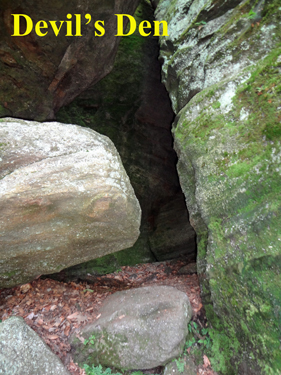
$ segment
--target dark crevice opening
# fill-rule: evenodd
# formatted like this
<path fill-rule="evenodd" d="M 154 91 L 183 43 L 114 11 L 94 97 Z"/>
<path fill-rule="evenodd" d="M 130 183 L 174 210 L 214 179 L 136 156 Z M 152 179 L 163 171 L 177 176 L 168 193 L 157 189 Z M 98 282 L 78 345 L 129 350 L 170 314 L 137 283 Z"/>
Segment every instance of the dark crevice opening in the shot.
<path fill-rule="evenodd" d="M 123 37 L 119 47 L 114 67 L 111 73 L 98 83 L 84 92 L 69 105 L 61 109 L 57 114 L 57 121 L 68 123 L 76 123 L 80 125 L 89 127 L 100 133 L 108 136 L 116 146 L 142 209 L 141 234 L 136 244 L 130 249 L 106 256 L 106 263 L 113 262 L 116 268 L 130 263 L 146 261 L 162 261 L 175 259 L 181 257 L 190 262 L 195 262 L 197 254 L 195 233 L 189 222 L 189 217 L 184 196 L 180 184 L 176 166 L 178 159 L 173 147 L 173 140 L 171 129 L 175 117 L 168 94 L 165 87 L 161 82 L 161 63 L 159 59 L 159 49 L 158 38 L 151 36 L 147 38 L 135 34 L 130 37 Z M 102 273 L 114 271 L 101 265 L 102 260 L 94 260 L 68 269 L 70 273 L 77 272 L 90 272 L 95 269 Z M 139 7 L 135 15 L 139 22 L 143 19 L 150 20 L 153 24 L 154 16 L 153 8 L 144 0 Z"/>

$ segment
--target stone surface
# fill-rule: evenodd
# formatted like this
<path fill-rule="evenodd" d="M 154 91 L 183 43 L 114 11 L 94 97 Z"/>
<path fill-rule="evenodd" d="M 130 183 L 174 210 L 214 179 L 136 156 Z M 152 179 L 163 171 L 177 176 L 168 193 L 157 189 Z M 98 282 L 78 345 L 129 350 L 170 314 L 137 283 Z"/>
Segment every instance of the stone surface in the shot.
<path fill-rule="evenodd" d="M 60 360 L 43 341 L 24 321 L 21 317 L 16 317 L 14 316 L 0 323 L 0 373 L 8 375 L 71 375 L 64 367 Z"/>
<path fill-rule="evenodd" d="M 281 284 L 280 280 L 281 254 L 280 248 L 281 232 L 280 204 L 281 138 L 280 126 L 281 62 L 281 10 L 279 1 L 224 1 L 210 2 L 202 0 L 169 2 L 161 0 L 156 13 L 158 18 L 169 18 L 170 36 L 161 39 L 161 54 L 163 61 L 163 77 L 177 115 L 174 125 L 175 148 L 179 158 L 178 169 L 192 224 L 196 230 L 198 246 L 197 266 L 202 288 L 202 296 L 208 319 L 213 327 L 212 363 L 214 368 L 224 374 L 280 374 L 281 363 L 280 348 Z"/>
<path fill-rule="evenodd" d="M 74 335 L 71 339 L 74 358 L 78 363 L 96 364 L 100 363 L 107 366 L 113 366 L 120 369 L 148 369 L 162 365 L 181 355 L 187 333 L 187 325 L 192 315 L 191 305 L 186 295 L 175 288 L 164 286 L 154 286 L 118 292 L 108 297 L 100 311 L 101 316 L 96 322 L 83 328 L 80 334 L 80 339 Z M 94 344 L 89 343 L 85 345 L 81 343 L 82 337 L 87 339 L 93 335 L 95 336 Z"/>
<path fill-rule="evenodd" d="M 66 2 L 61 0 L 43 0 L 39 2 L 24 0 L 4 0 L 0 5 L 0 117 L 9 116 L 41 121 L 54 118 L 54 113 L 62 106 L 71 102 L 77 95 L 109 73 L 113 66 L 120 38 L 116 36 L 116 14 L 133 14 L 139 1 L 135 0 L 128 1 L 122 0 L 106 0 L 100 1 L 70 0 Z M 29 16 L 35 25 L 39 20 L 45 20 L 49 26 L 47 35 L 43 37 L 38 36 L 34 30 L 27 36 L 15 37 L 11 36 L 14 31 L 14 20 L 12 14 L 24 14 Z M 66 36 L 66 22 L 62 25 L 60 33 L 56 37 L 49 24 L 49 20 L 56 20 L 58 25 L 60 21 L 66 21 L 67 14 L 72 15 L 73 27 L 73 36 Z M 96 20 L 103 20 L 105 24 L 105 34 L 101 37 L 95 36 L 95 25 Z M 75 18 L 74 14 L 81 15 L 81 36 L 76 36 Z M 87 26 L 85 14 L 90 14 L 93 18 Z M 21 30 L 25 31 L 24 19 L 22 17 Z"/>
<path fill-rule="evenodd" d="M 161 77 L 161 68 L 158 58 L 159 51 L 157 38 L 152 37 L 144 38 L 137 33 L 133 35 L 122 39 L 116 58 L 115 64 L 111 73 L 97 84 L 86 91 L 68 106 L 61 109 L 57 115 L 58 120 L 66 123 L 73 121 L 78 124 L 89 127 L 109 137 L 114 143 L 120 155 L 142 209 L 141 235 L 133 248 L 114 255 L 113 264 L 126 265 L 130 260 L 130 264 L 149 261 L 173 259 L 181 255 L 196 259 L 195 233 L 189 222 L 184 196 L 181 190 L 176 169 L 176 154 L 173 148 L 173 142 L 171 134 L 171 124 L 174 117 L 169 98 L 164 86 L 160 81 Z M 138 23 L 144 20 L 153 21 L 153 11 L 147 1 L 142 1 L 134 16 Z M 100 265 L 91 265 L 93 272 L 102 270 Z M 84 272 L 85 267 L 89 270 L 88 265 L 83 265 L 80 270 L 76 269 L 75 272 Z"/>
<path fill-rule="evenodd" d="M 231 1 L 221 1 L 211 2 L 207 0 L 180 0 L 169 2 L 162 0 L 156 9 L 156 17 L 160 20 L 164 19 L 168 21 L 169 27 L 169 37 L 161 37 L 161 53 L 163 78 L 170 95 L 175 113 L 179 112 L 191 98 L 203 89 L 221 81 L 233 77 L 244 68 L 252 65 L 270 51 L 276 42 L 272 36 L 277 35 L 276 25 L 264 27 L 260 35 L 261 39 L 257 41 L 259 48 L 257 49 L 254 42 L 256 30 L 263 28 L 256 24 L 256 28 L 251 26 L 254 21 L 249 14 L 250 10 L 258 14 L 264 4 L 262 0 L 258 2 L 237 0 Z M 273 1 L 269 1 L 266 7 L 278 10 L 278 4 Z"/>
<path fill-rule="evenodd" d="M 179 274 L 183 275 L 188 274 L 186 275 L 191 274 L 197 273 L 197 263 L 191 263 L 179 269 L 181 270 L 178 271 L 178 275 Z"/>
<path fill-rule="evenodd" d="M 115 147 L 109 139 L 91 130 L 72 125 L 67 125 L 54 122 L 42 123 L 11 119 L 1 119 L 0 124 L 0 137 L 1 141 L 0 158 L 0 273 L 1 287 L 8 287 L 29 281 L 41 274 L 51 273 L 81 262 L 92 259 L 132 246 L 138 237 L 141 211 L 139 205 Z"/>
<path fill-rule="evenodd" d="M 169 363 L 165 366 L 164 373 L 164 375 L 197 375 L 197 371 L 196 366 L 190 357 L 184 357 Z"/>

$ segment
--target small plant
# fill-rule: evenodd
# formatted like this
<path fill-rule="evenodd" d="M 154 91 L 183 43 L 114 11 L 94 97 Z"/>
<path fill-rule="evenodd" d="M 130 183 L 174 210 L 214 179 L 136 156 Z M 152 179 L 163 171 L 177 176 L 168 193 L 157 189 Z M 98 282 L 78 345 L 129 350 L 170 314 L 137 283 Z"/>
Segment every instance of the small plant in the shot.
<path fill-rule="evenodd" d="M 211 345 L 211 341 L 209 335 L 209 329 L 207 328 L 201 328 L 201 331 L 199 328 L 198 324 L 195 322 L 191 322 L 190 324 L 189 322 L 188 328 L 189 332 L 194 334 L 194 335 L 191 339 L 187 341 L 185 345 L 185 349 L 189 348 L 190 347 L 195 343 L 203 345 L 208 349 L 209 349 Z"/>
<path fill-rule="evenodd" d="M 212 106 L 214 109 L 217 109 L 221 107 L 221 103 L 218 101 L 217 101 L 213 103 Z"/>
<path fill-rule="evenodd" d="M 92 367 L 86 364 L 84 364 L 83 368 L 85 371 L 87 375 L 122 375 L 122 374 L 117 372 L 117 373 L 112 374 L 112 370 L 109 368 L 103 369 L 103 367 L 101 365 L 97 366 L 92 365 Z"/>
<path fill-rule="evenodd" d="M 180 358 L 178 359 L 173 360 L 176 362 L 177 368 L 179 372 L 179 373 L 183 373 L 184 371 L 185 366 L 185 362 L 184 359 Z"/>
<path fill-rule="evenodd" d="M 257 15 L 257 13 L 252 10 L 250 10 L 247 16 L 248 19 L 254 19 Z"/>
<path fill-rule="evenodd" d="M 84 364 L 83 369 L 85 370 L 86 374 L 87 375 L 121 375 L 126 371 L 121 369 L 122 373 L 118 372 L 112 372 L 111 368 L 103 368 L 102 365 L 96 366 L 94 365 L 90 366 L 86 364 Z M 136 371 L 132 372 L 126 372 L 126 374 L 135 375 L 144 375 L 142 371 Z M 152 374 L 147 374 L 150 375 Z"/>
<path fill-rule="evenodd" d="M 195 26 L 206 25 L 206 22 L 204 21 L 199 21 L 201 22 L 197 22 L 196 21 Z"/>
<path fill-rule="evenodd" d="M 96 335 L 93 335 L 88 338 L 90 339 L 85 339 L 84 341 L 84 345 L 87 345 L 89 343 L 92 345 L 94 345 L 96 337 L 94 336 Z"/>

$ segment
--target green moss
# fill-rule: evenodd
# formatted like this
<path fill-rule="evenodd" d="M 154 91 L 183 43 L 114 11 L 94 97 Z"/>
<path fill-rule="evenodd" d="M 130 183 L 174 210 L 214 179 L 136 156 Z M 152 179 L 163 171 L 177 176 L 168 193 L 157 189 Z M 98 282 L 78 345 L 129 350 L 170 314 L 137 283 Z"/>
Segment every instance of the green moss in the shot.
<path fill-rule="evenodd" d="M 220 108 L 221 104 L 219 101 L 217 101 L 213 103 L 212 106 L 215 110 L 216 109 Z"/>
<path fill-rule="evenodd" d="M 81 368 L 84 364 L 91 365 L 95 365 L 102 364 L 106 366 L 112 366 L 113 363 L 116 368 L 121 368 L 121 359 L 119 358 L 118 351 L 119 346 L 125 345 L 127 341 L 126 337 L 120 334 L 110 335 L 104 330 L 102 332 L 98 332 L 94 334 L 96 340 L 91 340 L 91 333 L 83 334 L 83 336 L 86 340 L 86 345 L 80 344 L 76 342 L 77 347 L 75 355 Z"/>
<path fill-rule="evenodd" d="M 202 265 L 200 279 L 203 290 L 203 298 L 208 318 L 213 327 L 212 336 L 213 344 L 210 356 L 214 369 L 224 374 L 237 374 L 241 366 L 248 366 L 259 374 L 280 374 L 281 362 L 280 351 L 281 323 L 281 257 L 280 252 L 281 230 L 280 167 L 280 94 L 281 80 L 280 73 L 281 63 L 277 59 L 281 54 L 280 43 L 270 54 L 249 70 L 250 78 L 242 84 L 238 86 L 231 111 L 224 113 L 217 104 L 224 87 L 217 85 L 198 94 L 182 112 L 174 133 L 180 157 L 180 164 L 187 168 L 179 170 L 181 174 L 188 173 L 182 181 L 186 181 L 196 176 L 195 186 L 186 184 L 187 197 L 196 191 L 196 207 L 190 197 L 192 220 L 196 223 L 199 209 L 209 230 L 200 232 L 200 237 L 209 239 L 202 241 L 198 253 L 198 264 Z M 194 105 L 200 106 L 199 115 L 190 122 L 189 119 Z M 208 265 L 205 272 L 203 264 Z M 193 169 L 187 169 L 190 163 Z"/>
<path fill-rule="evenodd" d="M 17 270 L 15 270 L 13 271 L 0 274 L 0 278 L 7 279 L 8 279 L 20 273 L 19 272 L 18 270 Z"/>

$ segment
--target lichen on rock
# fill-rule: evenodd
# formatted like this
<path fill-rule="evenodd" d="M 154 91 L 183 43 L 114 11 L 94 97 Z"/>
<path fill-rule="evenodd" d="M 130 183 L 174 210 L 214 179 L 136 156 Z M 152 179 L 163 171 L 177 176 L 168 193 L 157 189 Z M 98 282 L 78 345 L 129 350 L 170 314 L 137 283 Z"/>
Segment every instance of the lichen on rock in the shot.
<path fill-rule="evenodd" d="M 92 130 L 73 125 L 60 124 L 56 122 L 41 123 L 7 118 L 0 121 L 0 136 L 2 141 L 0 151 L 0 234 L 0 287 L 10 287 L 27 282 L 42 274 L 57 272 L 66 267 L 99 257 L 132 246 L 138 238 L 141 212 L 139 204 L 119 156 L 112 142 L 106 137 L 99 134 Z"/>
<path fill-rule="evenodd" d="M 64 367 L 61 361 L 50 349 L 45 343 L 25 322 L 23 318 L 14 316 L 0 323 L 0 373 L 8 375 L 13 375 L 17 374 L 24 375 L 70 375 L 69 371 Z"/>
<path fill-rule="evenodd" d="M 187 325 L 192 315 L 192 309 L 186 294 L 172 287 L 166 286 L 150 286 L 117 292 L 107 298 L 104 304 L 99 311 L 99 317 L 95 322 L 84 327 L 78 335 L 73 334 L 70 340 L 72 347 L 72 351 L 75 361 L 81 364 L 95 365 L 100 364 L 121 369 L 131 370 L 136 369 L 149 369 L 163 365 L 182 354 L 187 332 Z"/>
<path fill-rule="evenodd" d="M 280 307 L 281 303 L 280 290 L 280 243 L 281 239 L 280 220 L 281 204 L 280 200 L 281 144 L 280 122 L 281 66 L 280 32 L 281 8 L 277 1 L 247 1 L 239 2 L 179 1 L 167 2 L 163 0 L 159 4 L 156 13 L 158 18 L 167 16 L 170 20 L 170 36 L 161 38 L 161 55 L 163 59 L 163 77 L 177 115 L 174 125 L 175 148 L 179 157 L 178 168 L 181 184 L 185 195 L 191 222 L 197 232 L 198 252 L 198 269 L 207 316 L 212 325 L 213 353 L 212 365 L 224 374 L 279 374 L 281 366 L 280 357 Z"/>

